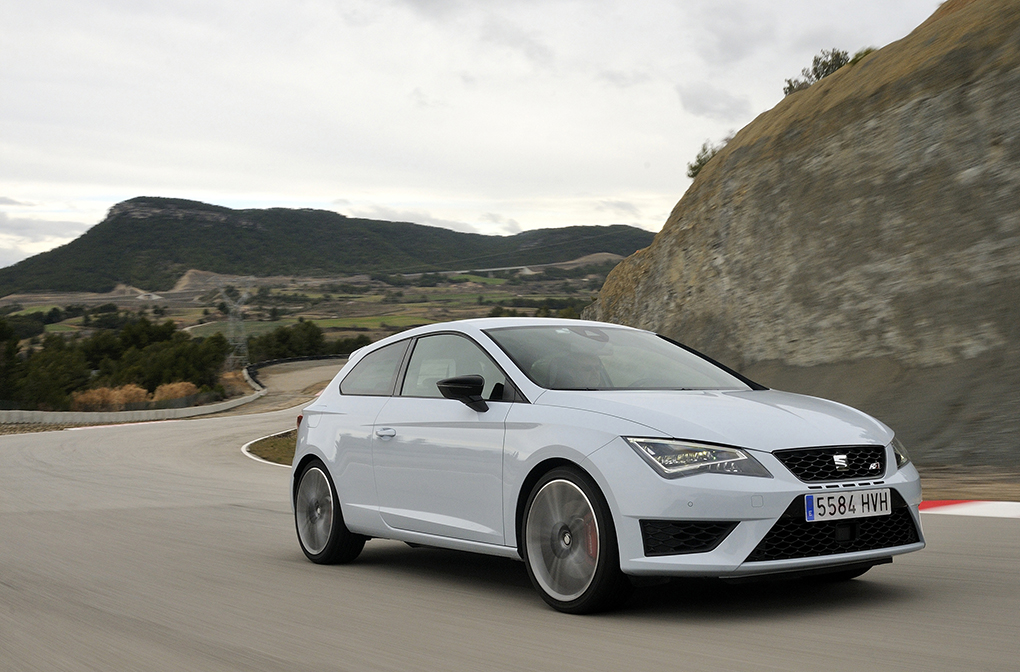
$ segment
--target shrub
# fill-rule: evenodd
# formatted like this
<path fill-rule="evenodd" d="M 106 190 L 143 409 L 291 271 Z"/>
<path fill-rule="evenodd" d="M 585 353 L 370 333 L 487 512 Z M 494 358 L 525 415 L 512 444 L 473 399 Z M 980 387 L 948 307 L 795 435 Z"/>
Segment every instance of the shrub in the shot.
<path fill-rule="evenodd" d="M 130 405 L 143 404 L 150 401 L 150 396 L 146 389 L 136 384 L 127 384 L 115 389 L 115 402 L 121 408 L 125 408 Z"/>
<path fill-rule="evenodd" d="M 813 58 L 811 70 L 806 68 L 802 70 L 802 79 L 787 79 L 783 91 L 785 96 L 806 88 L 823 78 L 835 72 L 840 68 L 850 62 L 848 52 L 834 48 L 830 50 L 823 50 Z"/>
<path fill-rule="evenodd" d="M 718 144 L 711 144 L 707 139 L 703 144 L 701 149 L 696 156 L 694 162 L 687 164 L 687 176 L 693 180 L 707 163 L 733 139 L 734 135 L 732 131 Z"/>
<path fill-rule="evenodd" d="M 863 58 L 877 50 L 873 47 L 865 47 L 855 53 L 848 63 L 848 65 L 853 66 L 860 62 Z"/>
<path fill-rule="evenodd" d="M 199 390 L 197 386 L 192 383 L 187 381 L 163 384 L 158 387 L 154 393 L 153 400 L 157 402 L 167 400 L 178 399 L 198 394 Z"/>
<path fill-rule="evenodd" d="M 89 412 L 107 410 L 111 410 L 113 405 L 113 389 L 104 387 L 72 393 L 71 409 L 74 411 L 85 411 Z"/>
<path fill-rule="evenodd" d="M 104 387 L 72 393 L 71 409 L 77 411 L 118 411 L 150 401 L 149 395 L 145 389 L 135 384 L 130 384 L 115 388 Z"/>

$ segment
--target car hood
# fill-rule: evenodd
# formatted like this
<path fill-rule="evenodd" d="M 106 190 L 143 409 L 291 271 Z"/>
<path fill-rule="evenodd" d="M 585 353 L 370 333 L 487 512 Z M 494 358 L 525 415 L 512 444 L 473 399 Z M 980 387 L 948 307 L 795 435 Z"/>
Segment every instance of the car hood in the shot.
<path fill-rule="evenodd" d="M 674 438 L 703 441 L 766 451 L 795 447 L 876 444 L 885 445 L 893 439 L 893 432 L 881 422 L 855 409 L 832 401 L 774 390 L 734 391 L 651 391 L 625 390 L 603 391 L 570 391 L 548 390 L 534 402 L 541 405 L 576 408 L 640 423 L 660 434 Z"/>

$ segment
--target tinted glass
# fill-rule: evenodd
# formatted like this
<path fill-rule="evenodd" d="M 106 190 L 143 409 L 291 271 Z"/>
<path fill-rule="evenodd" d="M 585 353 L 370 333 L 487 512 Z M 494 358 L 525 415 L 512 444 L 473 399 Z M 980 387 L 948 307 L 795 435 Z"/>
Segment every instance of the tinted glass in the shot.
<path fill-rule="evenodd" d="M 488 400 L 500 400 L 504 398 L 506 380 L 501 370 L 479 346 L 467 338 L 452 334 L 439 334 L 418 339 L 408 365 L 401 392 L 401 396 L 424 397 L 443 397 L 435 383 L 446 378 L 474 374 L 481 375 L 485 381 L 482 397 Z"/>
<path fill-rule="evenodd" d="M 745 383 L 704 359 L 651 333 L 615 328 L 548 326 L 499 328 L 486 331 L 533 382 L 545 388 L 598 390 L 621 389 L 750 389 Z"/>
<path fill-rule="evenodd" d="M 398 369 L 408 345 L 408 341 L 402 341 L 377 350 L 367 355 L 357 363 L 350 373 L 342 380 L 340 385 L 341 393 L 347 395 L 389 396 L 392 392 Z"/>

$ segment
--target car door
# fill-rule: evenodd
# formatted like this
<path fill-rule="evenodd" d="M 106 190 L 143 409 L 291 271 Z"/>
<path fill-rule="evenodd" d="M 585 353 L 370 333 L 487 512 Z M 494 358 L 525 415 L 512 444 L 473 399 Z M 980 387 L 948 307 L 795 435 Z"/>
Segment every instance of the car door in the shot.
<path fill-rule="evenodd" d="M 309 444 L 317 447 L 329 465 L 342 507 L 346 525 L 363 533 L 379 529 L 378 498 L 372 473 L 372 449 L 374 420 L 394 392 L 397 376 L 410 342 L 406 340 L 386 346 L 366 355 L 342 379 L 338 395 L 323 395 L 306 409 L 305 422 Z"/>
<path fill-rule="evenodd" d="M 443 333 L 417 338 L 397 395 L 387 401 L 375 421 L 373 447 L 374 470 L 382 519 L 393 528 L 487 543 L 503 544 L 502 477 L 502 454 L 506 419 L 513 396 L 502 371 L 477 344 L 463 335 Z M 435 384 L 441 379 L 472 374 L 481 375 L 485 382 L 482 397 L 487 400 L 488 410 L 480 413 L 458 400 L 444 398 Z"/>

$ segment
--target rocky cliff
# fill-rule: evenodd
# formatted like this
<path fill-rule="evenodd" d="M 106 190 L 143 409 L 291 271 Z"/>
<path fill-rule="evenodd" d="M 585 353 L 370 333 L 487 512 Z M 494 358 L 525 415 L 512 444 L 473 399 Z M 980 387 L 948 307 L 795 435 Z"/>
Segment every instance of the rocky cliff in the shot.
<path fill-rule="evenodd" d="M 950 0 L 911 34 L 787 98 L 743 129 L 708 163 L 675 208 L 651 246 L 629 257 L 614 270 L 586 317 L 650 328 L 685 342 L 774 387 L 835 398 L 869 411 L 897 430 L 922 464 L 976 462 L 1020 468 L 1020 2 L 1015 0 Z"/>

